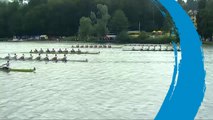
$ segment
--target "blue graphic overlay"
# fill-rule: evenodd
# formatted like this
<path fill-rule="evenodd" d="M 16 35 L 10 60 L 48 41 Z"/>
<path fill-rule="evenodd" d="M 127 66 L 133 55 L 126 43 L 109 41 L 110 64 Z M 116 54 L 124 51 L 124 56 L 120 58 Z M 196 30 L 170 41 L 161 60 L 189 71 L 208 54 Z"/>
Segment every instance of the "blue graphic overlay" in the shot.
<path fill-rule="evenodd" d="M 202 48 L 202 43 L 198 34 L 190 18 L 179 4 L 174 0 L 158 0 L 159 3 L 167 10 L 172 18 L 175 25 L 180 38 L 181 56 L 181 60 L 178 66 L 177 59 L 177 51 L 176 46 L 173 42 L 175 53 L 175 64 L 173 77 L 171 85 L 163 103 L 155 119 L 170 120 L 175 120 L 173 119 L 182 120 L 186 120 L 184 119 L 190 120 L 195 118 L 204 97 L 206 87 L 205 84 L 205 77 L 206 73 L 204 67 L 204 60 Z"/>

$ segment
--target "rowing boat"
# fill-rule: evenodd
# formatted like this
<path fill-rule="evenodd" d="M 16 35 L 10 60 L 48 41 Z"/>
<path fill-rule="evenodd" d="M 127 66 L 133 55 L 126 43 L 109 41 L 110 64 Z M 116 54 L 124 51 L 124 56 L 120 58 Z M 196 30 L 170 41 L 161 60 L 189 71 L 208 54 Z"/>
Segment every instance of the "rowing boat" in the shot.
<path fill-rule="evenodd" d="M 123 47 L 119 46 L 114 46 L 108 45 L 110 46 L 104 45 L 72 45 L 71 48 L 98 48 L 96 49 L 101 48 L 112 48 L 119 49 Z"/>
<path fill-rule="evenodd" d="M 77 52 L 29 52 L 32 54 L 100 54 L 100 52 L 81 52 L 75 51 Z"/>
<path fill-rule="evenodd" d="M 27 59 L 21 60 L 23 59 L 19 60 L 21 59 L 10 59 L 4 58 L 0 58 L 0 60 L 7 60 L 12 61 L 10 60 L 21 61 L 39 61 L 52 62 L 50 61 L 55 62 L 88 62 L 88 59 L 78 60 L 69 60 L 61 58 L 63 59 L 52 60 L 50 59 L 51 60 L 43 59 Z"/>
<path fill-rule="evenodd" d="M 121 50 L 124 51 L 175 51 L 172 49 L 161 49 L 163 50 L 159 49 L 157 50 L 151 49 L 130 49 L 132 50 L 126 49 Z M 179 49 L 176 51 L 180 52 L 182 50 Z"/>
<path fill-rule="evenodd" d="M 109 45 L 73 45 L 70 47 L 75 48 L 111 48 L 113 46 Z"/>
<path fill-rule="evenodd" d="M 7 68 L 0 68 L 0 71 L 9 72 L 35 72 L 36 71 L 35 67 L 34 69 L 21 69 Z"/>

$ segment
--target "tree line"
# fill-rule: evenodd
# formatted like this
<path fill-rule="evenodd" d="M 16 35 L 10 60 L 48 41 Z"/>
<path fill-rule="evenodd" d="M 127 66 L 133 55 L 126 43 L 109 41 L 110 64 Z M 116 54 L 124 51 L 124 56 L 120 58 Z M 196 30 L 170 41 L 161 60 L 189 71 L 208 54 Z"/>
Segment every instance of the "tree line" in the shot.
<path fill-rule="evenodd" d="M 198 32 L 201 36 L 203 38 L 208 39 L 212 41 L 213 31 L 213 1 L 211 0 L 200 0 L 198 6 L 198 13 L 197 18 L 198 28 Z"/>
<path fill-rule="evenodd" d="M 160 30 L 164 28 L 165 20 L 158 8 L 153 4 L 151 0 L 30 0 L 28 4 L 25 5 L 21 4 L 17 1 L 10 3 L 0 2 L 0 37 L 6 37 L 30 35 L 38 35 L 45 34 L 51 36 L 71 36 L 78 35 L 79 29 L 80 24 L 89 23 L 96 28 L 99 32 L 95 32 L 91 33 L 100 36 L 104 33 L 100 31 L 118 33 L 122 29 L 136 30 L 140 29 L 145 31 Z M 107 11 L 107 14 L 103 13 Z M 140 28 L 138 27 L 140 22 Z M 90 17 L 90 20 L 87 18 Z M 81 27 L 85 27 L 84 25 Z M 80 34 L 84 34 L 83 32 Z"/>
<path fill-rule="evenodd" d="M 188 10 L 197 11 L 196 19 L 197 25 L 197 30 L 200 35 L 202 38 L 207 39 L 207 38 L 211 40 L 212 40 L 213 26 L 213 1 L 211 0 L 187 0 L 187 2 L 185 2 L 182 0 L 178 0 L 178 1 L 186 11 L 186 12 L 190 11 Z"/>

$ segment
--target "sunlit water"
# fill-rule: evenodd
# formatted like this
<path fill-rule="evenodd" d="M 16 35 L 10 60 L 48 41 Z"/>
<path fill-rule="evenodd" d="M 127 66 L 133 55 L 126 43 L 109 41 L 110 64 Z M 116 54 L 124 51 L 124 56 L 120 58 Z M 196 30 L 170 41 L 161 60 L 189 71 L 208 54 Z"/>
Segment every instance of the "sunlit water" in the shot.
<path fill-rule="evenodd" d="M 37 69 L 36 73 L 25 73 L 9 72 L 11 73 L 0 72 L 0 119 L 153 119 L 160 108 L 171 82 L 174 65 L 174 56 L 173 52 L 125 52 L 120 49 L 82 49 L 88 51 L 99 51 L 102 53 L 98 55 L 68 55 L 68 59 L 72 59 L 76 60 L 83 59 L 88 59 L 89 63 L 78 63 L 76 62 L 60 63 L 49 62 L 13 61 L 11 63 L 11 68 L 31 68 L 36 67 Z M 204 101 L 197 116 L 197 118 L 213 119 L 213 97 L 211 93 L 213 90 L 213 82 L 211 81 L 213 77 L 213 46 L 204 46 L 205 60 L 205 65 L 207 72 L 206 80 L 207 88 Z M 18 43 L 0 42 L 0 57 L 4 57 L 9 53 L 18 53 L 27 52 L 35 48 L 71 48 L 72 43 L 48 43 L 24 42 Z M 0 65 L 6 62 L 0 59 Z"/>

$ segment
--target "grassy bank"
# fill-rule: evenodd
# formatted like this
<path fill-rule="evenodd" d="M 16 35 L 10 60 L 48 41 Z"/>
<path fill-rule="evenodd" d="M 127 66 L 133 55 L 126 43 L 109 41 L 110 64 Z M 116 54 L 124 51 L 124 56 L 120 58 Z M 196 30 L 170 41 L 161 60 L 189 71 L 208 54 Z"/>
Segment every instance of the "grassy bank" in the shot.
<path fill-rule="evenodd" d="M 206 41 L 201 42 L 205 45 L 213 45 L 213 41 L 207 41 L 209 42 Z"/>
<path fill-rule="evenodd" d="M 87 39 L 81 39 L 75 36 L 71 36 L 73 37 L 67 37 L 63 39 L 59 40 L 62 41 L 69 41 L 78 42 L 99 43 L 106 43 L 123 44 L 135 43 L 140 44 L 168 44 L 172 42 L 174 42 L 178 43 L 179 41 L 176 37 L 160 36 L 156 37 L 152 37 L 140 38 L 141 37 L 135 38 L 119 36 L 114 40 L 105 40 L 100 38 L 94 37 L 90 37 Z"/>

